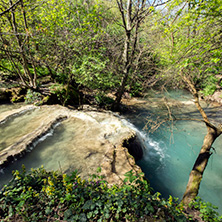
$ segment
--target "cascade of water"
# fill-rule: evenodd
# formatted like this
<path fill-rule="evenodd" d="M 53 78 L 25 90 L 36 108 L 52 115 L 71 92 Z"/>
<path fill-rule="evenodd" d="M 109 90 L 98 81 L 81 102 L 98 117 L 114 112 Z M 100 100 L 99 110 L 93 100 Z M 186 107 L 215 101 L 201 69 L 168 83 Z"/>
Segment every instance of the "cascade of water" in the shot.
<path fill-rule="evenodd" d="M 179 121 L 170 126 L 164 127 L 165 126 L 160 127 L 155 133 L 151 134 L 143 130 L 143 129 L 146 124 L 147 116 L 151 111 L 155 112 L 157 105 L 152 107 L 152 99 L 148 98 L 147 106 L 143 104 L 143 108 L 139 109 L 140 113 L 134 113 L 133 115 L 127 114 L 127 118 L 134 123 L 138 130 L 142 132 L 143 140 L 146 148 L 145 150 L 143 159 L 137 162 L 151 183 L 152 187 L 166 198 L 170 195 L 177 197 L 182 198 L 184 192 L 188 181 L 189 174 L 191 170 L 202 145 L 206 130 L 204 123 L 192 121 Z M 222 213 L 222 166 L 221 162 L 222 154 L 222 149 L 220 149 L 222 142 L 222 137 L 219 137 L 214 144 L 216 151 L 211 157 L 208 166 L 204 173 L 199 192 L 199 196 L 205 200 L 219 207 L 219 212 Z M 181 102 L 175 111 L 180 117 L 191 118 L 199 118 L 199 114 L 189 97 L 185 98 L 181 98 L 182 94 L 178 95 L 174 93 L 174 98 Z M 207 107 L 206 103 L 203 105 L 211 118 L 218 118 L 214 120 L 216 122 L 221 119 L 222 113 L 217 107 Z M 174 103 L 174 101 L 169 100 L 170 105 Z M 171 131 L 166 131 L 167 127 L 171 128 Z M 136 119 L 138 115 L 140 119 Z M 159 110 L 157 111 L 159 115 Z"/>
<path fill-rule="evenodd" d="M 161 192 L 166 198 L 170 194 L 181 198 L 185 189 L 189 174 L 202 143 L 205 132 L 204 124 L 188 121 L 175 123 L 171 129 L 173 132 L 174 142 L 170 139 L 172 135 L 162 127 L 155 134 L 150 134 L 142 128 L 146 125 L 147 114 L 153 112 L 150 99 L 149 104 L 143 106 L 139 119 L 135 114 L 126 116 L 126 119 L 116 115 L 121 122 L 112 117 L 108 113 L 102 117 L 93 112 L 69 112 L 64 110 L 58 111 L 57 107 L 50 107 L 50 111 L 46 110 L 41 115 L 39 108 L 31 111 L 37 115 L 33 118 L 39 121 L 37 125 L 33 123 L 29 124 L 35 128 L 46 121 L 46 116 L 51 118 L 60 114 L 69 116 L 69 119 L 58 125 L 54 125 L 53 129 L 35 141 L 34 146 L 35 148 L 22 159 L 15 162 L 0 175 L 2 185 L 8 181 L 12 170 L 19 169 L 23 163 L 28 169 L 39 167 L 43 165 L 49 170 L 62 169 L 63 172 L 68 169 L 72 170 L 77 168 L 80 170 L 92 166 L 82 165 L 81 161 L 90 158 L 100 161 L 99 153 L 104 153 L 104 148 L 96 151 L 91 147 L 107 146 L 108 142 L 115 142 L 115 137 L 120 135 L 122 125 L 127 126 L 137 133 L 137 136 L 144 145 L 144 155 L 143 159 L 137 162 L 142 168 L 146 176 L 150 181 L 155 190 Z M 219 148 L 222 142 L 222 138 L 219 138 L 214 145 L 218 153 L 212 157 L 204 175 L 200 190 L 200 196 L 218 206 L 222 206 L 222 163 L 221 165 L 222 149 Z M 192 105 L 192 102 L 183 98 L 179 100 L 182 105 L 178 106 L 178 114 L 183 110 L 184 115 L 193 117 L 198 115 Z M 28 112 L 16 116 L 17 121 L 22 123 L 22 125 L 26 125 L 25 121 L 30 122 Z M 208 111 L 217 117 L 222 116 L 218 111 L 212 108 Z M 153 107 L 160 108 L 155 100 Z M 12 133 L 6 133 L 11 134 L 15 133 L 15 127 L 12 126 Z M 26 117 L 22 120 L 18 120 L 21 116 Z M 176 99 L 182 97 L 174 95 Z M 83 153 L 76 152 L 81 149 Z M 29 128 L 28 133 L 32 132 Z M 21 125 L 16 128 L 22 128 Z"/>
<path fill-rule="evenodd" d="M 4 168 L 4 170 L 0 176 L 0 186 L 2 186 L 10 180 L 12 171 L 21 169 L 23 163 L 28 171 L 32 168 L 37 168 L 43 165 L 48 170 L 59 170 L 63 172 L 68 172 L 77 169 L 84 176 L 95 173 L 98 166 L 105 161 L 105 153 L 114 148 L 119 146 L 124 139 L 134 135 L 133 131 L 127 127 L 116 117 L 110 112 L 93 112 L 95 111 L 86 112 L 72 111 L 66 108 L 57 106 L 47 107 L 41 107 L 41 115 L 36 115 L 34 119 L 39 123 L 41 123 L 39 127 L 33 131 L 29 132 L 26 136 L 19 140 L 21 142 L 21 146 L 29 146 L 28 151 L 30 151 L 16 161 Z M 58 125 L 56 120 L 60 117 L 67 116 L 68 118 Z M 17 142 L 15 146 L 5 149 L 4 152 L 14 151 L 14 148 L 18 149 Z M 27 126 L 25 125 L 21 127 L 23 129 Z M 32 125 L 36 125 L 36 123 L 32 123 Z"/>

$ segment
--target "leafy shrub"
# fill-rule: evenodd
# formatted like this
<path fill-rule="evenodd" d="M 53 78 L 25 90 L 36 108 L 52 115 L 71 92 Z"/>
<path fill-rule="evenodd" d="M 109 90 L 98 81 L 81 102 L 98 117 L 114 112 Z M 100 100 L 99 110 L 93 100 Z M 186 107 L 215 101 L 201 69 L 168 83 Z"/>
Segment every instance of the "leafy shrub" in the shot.
<path fill-rule="evenodd" d="M 212 95 L 216 90 L 217 88 L 216 84 L 217 86 L 218 79 L 214 76 L 209 76 L 202 85 L 203 90 L 202 91 L 202 92 L 205 96 L 210 95 Z"/>
<path fill-rule="evenodd" d="M 162 220 L 167 221 L 189 221 L 182 212 L 182 209 L 172 196 L 167 200 L 160 198 L 160 193 L 152 194 L 152 189 L 147 181 L 142 178 L 142 175 L 137 176 L 131 171 L 126 174 L 126 178 L 123 185 L 119 186 L 115 185 L 109 186 L 102 176 L 92 175 L 89 179 L 84 180 L 79 177 L 76 171 L 69 175 L 63 174 L 56 172 L 47 172 L 43 167 L 35 170 L 32 169 L 30 173 L 27 173 L 24 166 L 21 172 L 17 171 L 13 172 L 13 178 L 9 184 L 4 186 L 0 193 L 0 217 L 1 221 L 55 221 L 59 220 L 68 221 L 145 221 L 150 218 L 154 221 Z"/>
<path fill-rule="evenodd" d="M 38 92 L 33 91 L 29 89 L 28 88 L 27 93 L 25 97 L 25 103 L 30 104 L 35 103 L 39 103 L 42 99 L 42 95 Z"/>
<path fill-rule="evenodd" d="M 110 70 L 106 68 L 110 61 L 101 53 L 96 53 L 93 55 L 85 55 L 77 62 L 73 65 L 72 72 L 74 76 L 76 81 L 78 84 L 87 88 L 94 89 L 98 89 L 102 91 L 106 91 L 111 89 L 115 89 L 119 84 L 120 82 L 119 78 L 110 71 Z"/>
<path fill-rule="evenodd" d="M 112 98 L 108 97 L 103 93 L 97 93 L 95 96 L 95 100 L 96 104 L 100 106 L 104 106 L 107 107 L 112 105 L 114 101 Z"/>
<path fill-rule="evenodd" d="M 196 210 L 200 212 L 200 217 L 204 220 L 202 221 L 215 222 L 222 221 L 222 215 L 221 217 L 217 217 L 219 216 L 219 213 L 215 210 L 219 208 L 215 206 L 208 202 L 203 201 L 200 197 L 197 197 L 194 201 L 189 204 L 189 207 Z"/>
<path fill-rule="evenodd" d="M 56 83 L 57 84 L 52 84 L 54 85 L 50 86 L 50 90 L 52 94 L 55 94 L 58 98 L 58 99 L 61 103 L 62 104 L 66 105 L 65 104 L 67 100 L 68 100 L 70 96 L 67 92 L 67 91 L 66 87 L 62 84 Z"/>

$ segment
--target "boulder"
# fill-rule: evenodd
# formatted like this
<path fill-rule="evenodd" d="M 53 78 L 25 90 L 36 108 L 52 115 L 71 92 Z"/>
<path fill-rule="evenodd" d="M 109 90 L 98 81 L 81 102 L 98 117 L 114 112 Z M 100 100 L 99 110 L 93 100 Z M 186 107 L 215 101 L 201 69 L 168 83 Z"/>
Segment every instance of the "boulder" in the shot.
<path fill-rule="evenodd" d="M 215 91 L 213 95 L 207 96 L 206 99 L 207 100 L 211 102 L 214 102 L 222 105 L 222 91 L 220 90 L 216 90 L 218 91 Z"/>

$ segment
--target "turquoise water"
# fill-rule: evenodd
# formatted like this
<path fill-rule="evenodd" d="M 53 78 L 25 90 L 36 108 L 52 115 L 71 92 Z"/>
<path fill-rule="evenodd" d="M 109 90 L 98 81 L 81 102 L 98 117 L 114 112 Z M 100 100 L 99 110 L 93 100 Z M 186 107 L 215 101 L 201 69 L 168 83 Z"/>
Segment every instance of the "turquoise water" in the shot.
<path fill-rule="evenodd" d="M 77 136 L 73 129 L 77 127 L 76 121 L 66 120 L 61 123 L 57 125 L 57 127 L 46 135 L 46 138 L 42 138 L 36 146 L 32 148 L 32 150 L 24 155 L 23 157 L 15 161 L 5 168 L 4 168 L 0 174 L 0 189 L 4 185 L 8 183 L 12 177 L 12 171 L 21 170 L 23 164 L 28 172 L 31 168 L 35 169 L 44 166 L 45 169 L 49 171 L 52 170 L 57 170 L 61 172 L 66 172 L 72 170 L 79 169 L 75 166 L 78 164 L 78 160 L 75 154 L 78 147 L 74 141 L 77 140 L 76 136 Z"/>
<path fill-rule="evenodd" d="M 154 92 L 150 92 L 147 98 L 147 103 L 142 105 L 138 112 L 132 112 L 125 116 L 142 132 L 143 139 L 146 146 L 146 151 L 143 159 L 138 162 L 141 167 L 150 181 L 152 186 L 166 198 L 170 195 L 181 198 L 185 190 L 189 175 L 202 144 L 204 136 L 206 132 L 206 128 L 204 124 L 200 122 L 190 121 L 179 121 L 171 123 L 167 122 L 165 125 L 161 125 L 159 129 L 153 133 L 149 133 L 150 126 L 144 129 L 148 119 L 155 120 L 157 116 L 163 118 L 167 117 L 168 109 L 163 105 L 164 101 L 169 102 L 172 113 L 178 117 L 201 118 L 191 101 L 192 97 L 188 93 L 181 91 L 165 92 L 165 100 L 162 98 L 162 94 Z M 27 169 L 40 167 L 42 164 L 48 170 L 54 169 L 64 171 L 68 168 L 73 168 L 73 163 L 78 162 L 78 158 L 74 160 L 76 155 L 75 151 L 75 147 L 79 147 L 77 138 L 81 139 L 81 130 L 79 135 L 73 134 L 73 128 L 82 126 L 85 130 L 87 126 L 83 127 L 82 124 L 73 126 L 70 121 L 65 121 L 55 129 L 54 133 L 45 140 L 37 145 L 33 150 L 21 159 L 15 162 L 5 169 L 3 174 L 0 174 L 0 187 L 11 179 L 11 170 L 21 169 L 21 165 L 24 163 Z M 211 157 L 201 183 L 199 196 L 219 207 L 219 212 L 222 213 L 222 136 L 218 138 L 213 146 L 217 150 Z M 205 104 L 203 104 L 208 114 L 216 121 L 222 121 L 222 113 L 221 108 L 213 108 Z M 175 101 L 180 101 L 181 104 L 174 103 Z M 2 109 L 7 110 L 4 106 Z M 39 111 L 37 109 L 34 113 Z"/>
<path fill-rule="evenodd" d="M 154 118 L 155 114 L 164 116 L 166 113 L 166 109 L 157 109 L 156 107 L 152 108 L 149 103 L 147 105 L 142 107 L 137 117 L 129 115 L 127 117 L 138 129 L 142 131 L 146 146 L 146 151 L 143 159 L 138 162 L 147 177 L 150 181 L 152 187 L 166 198 L 172 195 L 181 199 L 186 188 L 190 172 L 201 148 L 206 131 L 205 123 L 192 121 L 179 121 L 161 126 L 156 132 L 152 133 L 148 132 L 150 128 L 149 126 L 147 130 L 144 130 L 147 120 L 147 116 Z M 219 207 L 219 212 L 222 213 L 222 141 L 222 136 L 216 140 L 213 146 L 216 150 L 211 157 L 203 176 L 199 193 L 199 196 L 206 201 L 208 201 Z M 172 112 L 179 116 L 197 118 L 201 117 L 196 110 L 194 105 L 188 103 L 189 105 L 180 106 L 179 108 L 172 108 Z M 208 107 L 207 104 L 203 104 L 207 112 L 216 120 L 221 120 L 221 114 L 220 107 L 216 108 Z M 186 101 L 191 99 L 190 95 L 179 91 L 179 93 L 173 93 L 172 97 L 177 100 L 182 101 L 186 104 Z M 167 94 L 169 101 L 170 99 L 170 94 Z M 159 99 L 162 96 L 158 95 Z M 149 101 L 152 101 L 149 96 Z"/>

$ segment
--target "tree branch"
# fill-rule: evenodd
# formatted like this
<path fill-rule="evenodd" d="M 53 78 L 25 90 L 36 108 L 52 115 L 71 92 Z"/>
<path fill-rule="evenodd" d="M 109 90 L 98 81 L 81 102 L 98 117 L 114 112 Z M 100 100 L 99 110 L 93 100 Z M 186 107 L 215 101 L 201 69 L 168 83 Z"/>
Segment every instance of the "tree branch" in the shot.
<path fill-rule="evenodd" d="M 7 9 L 4 11 L 0 13 L 0 16 L 2 16 L 8 12 L 12 9 L 19 3 L 22 1 L 20 0 L 19 0 L 16 2 Z"/>

